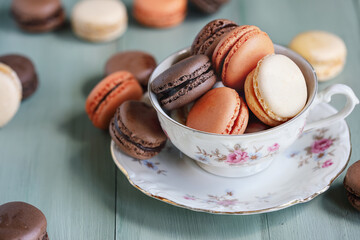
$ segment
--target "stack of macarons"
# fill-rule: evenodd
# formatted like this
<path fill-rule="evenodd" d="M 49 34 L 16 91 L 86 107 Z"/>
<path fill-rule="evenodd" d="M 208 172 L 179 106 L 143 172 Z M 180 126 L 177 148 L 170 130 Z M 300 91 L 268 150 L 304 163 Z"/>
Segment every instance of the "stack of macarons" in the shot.
<path fill-rule="evenodd" d="M 185 124 L 194 129 L 210 133 L 225 134 L 242 134 L 270 128 L 284 123 L 301 112 L 307 101 L 307 88 L 304 76 L 298 66 L 288 57 L 278 54 L 274 54 L 274 46 L 269 36 L 256 26 L 247 25 L 239 26 L 232 21 L 225 19 L 215 19 L 202 28 L 195 38 L 191 47 L 191 56 L 176 63 L 155 78 L 151 84 L 151 89 L 156 95 L 163 109 L 167 111 L 176 111 L 183 108 L 189 109 L 189 104 L 193 105 L 186 116 Z M 222 83 L 220 87 L 214 87 L 217 81 Z M 246 131 L 250 119 L 251 128 Z"/>
<path fill-rule="evenodd" d="M 158 154 L 165 145 L 167 138 L 161 129 L 160 124 L 157 118 L 156 111 L 141 99 L 143 98 L 143 89 L 146 88 L 149 78 L 156 66 L 156 59 L 148 52 L 131 50 L 133 51 L 127 51 L 119 52 L 111 56 L 107 61 L 105 65 L 105 76 L 91 91 L 86 100 L 85 109 L 94 126 L 104 130 L 108 129 L 113 140 L 120 149 L 125 153 L 137 159 L 145 159 L 150 158 Z"/>
<path fill-rule="evenodd" d="M 0 56 L 0 127 L 2 127 L 8 123 L 14 116 L 18 110 L 20 106 L 21 101 L 29 97 L 37 90 L 38 84 L 38 80 L 35 68 L 31 60 L 25 56 L 15 54 L 6 55 Z"/>

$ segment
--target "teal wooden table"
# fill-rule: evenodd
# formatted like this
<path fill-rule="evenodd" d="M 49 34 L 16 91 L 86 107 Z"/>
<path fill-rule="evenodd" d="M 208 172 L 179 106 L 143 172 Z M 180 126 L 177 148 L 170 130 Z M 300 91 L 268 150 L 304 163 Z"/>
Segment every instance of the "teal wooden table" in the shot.
<path fill-rule="evenodd" d="M 335 83 L 348 84 L 360 97 L 360 0 L 307 0 L 301 1 L 273 0 L 233 0 L 215 15 L 205 16 L 190 12 L 182 25 L 171 29 L 159 30 L 141 27 L 130 16 L 128 29 L 125 35 L 118 40 L 102 44 L 88 43 L 75 38 L 69 26 L 55 32 L 35 35 L 22 32 L 17 28 L 9 13 L 10 1 L 2 0 L 0 4 L 0 54 L 21 53 L 33 59 L 39 74 L 40 86 L 36 94 L 24 102 L 13 120 L 5 127 L 0 130 L 0 204 L 11 201 L 24 201 L 35 205 L 45 213 L 48 221 L 48 231 L 51 240 L 110 239 L 360 239 L 360 213 L 355 211 L 347 201 L 342 184 L 344 173 L 332 184 L 329 190 L 307 203 L 301 204 L 276 212 L 246 216 L 229 216 L 195 212 L 170 205 L 151 198 L 132 187 L 113 162 L 110 153 L 110 138 L 108 134 L 93 127 L 85 114 L 84 107 L 86 96 L 103 75 L 103 67 L 109 56 L 118 51 L 133 49 L 145 50 L 153 54 L 159 62 L 173 52 L 190 45 L 197 32 L 209 21 L 216 18 L 229 18 L 240 24 L 254 24 L 267 32 L 275 43 L 286 45 L 299 32 L 316 29 L 333 32 L 343 38 L 348 48 L 347 64 L 342 74 L 329 82 L 320 84 L 320 89 Z M 360 106 L 346 119 L 350 129 L 353 149 L 350 164 L 360 159 Z M 63 0 L 68 16 L 77 0 Z M 334 106 L 341 107 L 345 99 L 334 97 Z M 131 12 L 131 1 L 127 0 L 127 8 Z"/>

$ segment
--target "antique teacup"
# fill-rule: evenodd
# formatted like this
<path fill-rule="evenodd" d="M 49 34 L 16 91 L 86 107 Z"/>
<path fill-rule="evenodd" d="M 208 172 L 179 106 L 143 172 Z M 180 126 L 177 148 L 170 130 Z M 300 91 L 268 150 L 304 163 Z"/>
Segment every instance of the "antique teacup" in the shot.
<path fill-rule="evenodd" d="M 287 148 L 305 131 L 320 127 L 326 126 L 343 119 L 348 116 L 359 102 L 352 89 L 345 85 L 339 84 L 333 85 L 318 93 L 318 83 L 316 75 L 311 65 L 302 56 L 287 48 L 279 45 L 275 45 L 275 52 L 287 56 L 295 62 L 301 70 L 306 80 L 308 94 L 307 103 L 301 112 L 296 116 L 290 120 L 278 126 L 259 132 L 240 135 L 223 135 L 204 132 L 190 128 L 178 122 L 170 117 L 161 107 L 156 96 L 149 87 L 149 96 L 152 104 L 156 110 L 161 126 L 173 144 L 183 153 L 195 161 L 199 166 L 207 171 L 216 175 L 230 177 L 242 177 L 252 175 L 266 169 L 271 163 L 276 156 Z M 306 120 L 312 107 L 322 102 L 330 102 L 331 96 L 337 94 L 346 95 L 347 101 L 342 110 L 335 114 L 318 121 L 306 124 Z M 180 60 L 190 55 L 190 50 L 188 48 L 175 53 L 160 63 L 151 76 L 149 84 L 161 73 Z"/>

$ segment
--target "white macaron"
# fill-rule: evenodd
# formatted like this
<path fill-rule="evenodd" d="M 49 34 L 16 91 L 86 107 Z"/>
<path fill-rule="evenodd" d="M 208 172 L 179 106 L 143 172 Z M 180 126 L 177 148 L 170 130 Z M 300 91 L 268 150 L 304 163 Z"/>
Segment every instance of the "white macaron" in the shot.
<path fill-rule="evenodd" d="M 16 74 L 11 68 L 4 64 L 0 62 L 0 127 L 2 127 L 8 123 L 14 116 L 17 112 L 21 102 L 22 94 L 22 89 L 20 80 Z"/>
<path fill-rule="evenodd" d="M 76 4 L 73 9 L 72 14 L 72 25 L 74 33 L 79 37 L 92 42 L 104 42 L 113 40 L 121 36 L 125 32 L 127 28 L 128 20 L 127 11 L 125 5 L 119 0 L 83 0 Z"/>

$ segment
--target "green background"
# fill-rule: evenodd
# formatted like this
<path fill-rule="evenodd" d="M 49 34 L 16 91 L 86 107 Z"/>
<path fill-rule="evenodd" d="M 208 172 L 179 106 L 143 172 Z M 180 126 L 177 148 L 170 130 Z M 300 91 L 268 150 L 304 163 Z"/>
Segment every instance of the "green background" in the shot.
<path fill-rule="evenodd" d="M 149 197 L 132 187 L 112 161 L 110 153 L 110 136 L 106 133 L 93 127 L 84 110 L 86 96 L 103 75 L 104 64 L 109 57 L 118 51 L 134 49 L 146 51 L 154 55 L 159 62 L 172 53 L 190 45 L 198 31 L 209 21 L 216 18 L 227 18 L 239 23 L 256 25 L 268 33 L 275 43 L 287 45 L 294 36 L 303 31 L 316 29 L 333 32 L 344 40 L 348 49 L 347 63 L 343 72 L 333 80 L 320 84 L 320 89 L 332 84 L 341 83 L 349 85 L 359 97 L 360 91 L 360 0 L 307 0 L 299 1 L 277 0 L 233 0 L 214 15 L 204 16 L 190 10 L 184 23 L 177 27 L 163 30 L 146 28 L 137 24 L 131 16 L 131 0 L 125 1 L 129 14 L 129 28 L 121 38 L 110 43 L 94 44 L 77 39 L 73 34 L 69 25 L 55 32 L 40 34 L 27 34 L 18 29 L 9 12 L 10 1 L 2 0 L 0 4 L 0 54 L 21 53 L 31 58 L 35 63 L 41 84 L 35 95 L 23 102 L 14 119 L 0 131 L 0 204 L 11 201 L 25 201 L 39 207 L 47 217 L 50 240 L 81 239 L 358 239 L 360 235 L 360 215 L 348 204 L 342 184 L 344 173 L 332 184 L 329 190 L 309 202 L 271 213 L 247 216 L 228 216 L 194 212 L 172 206 Z M 351 132 L 353 149 L 350 164 L 360 159 L 360 127 L 359 122 L 360 108 L 356 107 L 354 111 L 347 119 Z M 62 0 L 68 17 L 76 0 Z M 344 102 L 343 97 L 334 97 L 334 106 L 341 107 Z"/>

